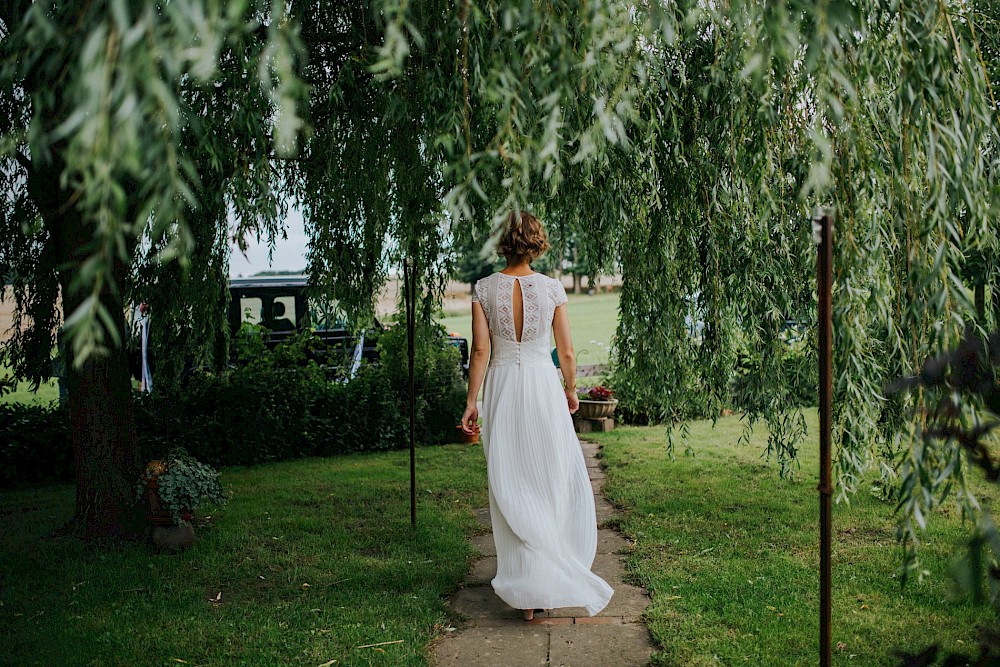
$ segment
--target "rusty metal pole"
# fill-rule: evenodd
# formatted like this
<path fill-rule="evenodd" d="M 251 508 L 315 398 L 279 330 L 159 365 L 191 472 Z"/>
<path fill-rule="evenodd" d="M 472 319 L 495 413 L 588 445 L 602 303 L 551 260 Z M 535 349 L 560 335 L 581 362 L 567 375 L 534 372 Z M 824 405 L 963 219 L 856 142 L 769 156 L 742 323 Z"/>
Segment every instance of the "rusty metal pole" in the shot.
<path fill-rule="evenodd" d="M 820 479 L 818 487 L 820 502 L 820 667 L 829 667 L 832 661 L 831 642 L 831 605 L 832 599 L 831 580 L 832 512 L 831 448 L 832 428 L 832 249 L 833 215 L 831 211 L 821 211 L 813 224 L 819 235 L 817 271 L 819 322 L 819 383 L 820 457 Z"/>
<path fill-rule="evenodd" d="M 408 402 L 410 469 L 410 510 L 411 526 L 416 527 L 416 495 L 415 472 L 415 290 L 414 261 L 411 257 L 407 257 L 404 262 L 404 295 L 406 318 L 408 354 Z"/>

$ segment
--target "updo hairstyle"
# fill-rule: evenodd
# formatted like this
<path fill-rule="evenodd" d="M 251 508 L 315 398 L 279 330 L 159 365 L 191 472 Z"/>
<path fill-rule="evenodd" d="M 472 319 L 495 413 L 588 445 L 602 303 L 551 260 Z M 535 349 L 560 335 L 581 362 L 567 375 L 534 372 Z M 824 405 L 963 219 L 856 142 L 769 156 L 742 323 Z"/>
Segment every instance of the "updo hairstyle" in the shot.
<path fill-rule="evenodd" d="M 526 212 L 517 213 L 513 211 L 506 219 L 504 230 L 499 240 L 496 251 L 513 263 L 518 263 L 522 261 L 530 263 L 550 249 L 550 245 L 547 234 L 540 220 L 531 214 Z"/>

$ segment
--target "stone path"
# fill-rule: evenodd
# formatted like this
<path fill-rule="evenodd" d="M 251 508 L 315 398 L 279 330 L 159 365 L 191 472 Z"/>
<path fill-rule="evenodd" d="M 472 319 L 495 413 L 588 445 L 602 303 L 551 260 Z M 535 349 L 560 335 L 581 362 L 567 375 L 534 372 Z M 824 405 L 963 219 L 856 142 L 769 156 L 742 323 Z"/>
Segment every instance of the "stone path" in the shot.
<path fill-rule="evenodd" d="M 630 546 L 617 532 L 608 528 L 599 528 L 597 555 L 592 569 L 615 589 L 615 594 L 606 608 L 596 617 L 588 617 L 583 608 L 565 608 L 537 614 L 532 622 L 525 622 L 520 611 L 510 608 L 495 595 L 490 583 L 496 571 L 496 552 L 491 532 L 473 537 L 473 543 L 480 553 L 463 585 L 450 599 L 451 608 L 467 621 L 436 644 L 432 661 L 438 667 L 494 667 L 511 665 L 544 667 L 641 666 L 647 663 L 654 650 L 641 616 L 650 599 L 643 589 L 623 583 L 622 555 Z M 597 457 L 599 445 L 583 442 L 582 446 L 595 495 L 597 518 L 599 527 L 615 516 L 617 511 L 601 495 L 605 474 Z M 488 508 L 475 512 L 481 523 L 489 530 L 490 520 Z"/>

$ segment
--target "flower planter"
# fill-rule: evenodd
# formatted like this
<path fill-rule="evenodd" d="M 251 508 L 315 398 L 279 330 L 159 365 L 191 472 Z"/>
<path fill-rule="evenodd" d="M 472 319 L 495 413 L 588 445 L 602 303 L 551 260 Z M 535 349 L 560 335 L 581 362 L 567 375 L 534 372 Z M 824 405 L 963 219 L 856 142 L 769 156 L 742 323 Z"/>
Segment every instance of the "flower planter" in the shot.
<path fill-rule="evenodd" d="M 164 507 L 158 490 L 159 486 L 156 478 L 153 477 L 146 482 L 148 505 L 148 519 L 155 526 L 173 526 L 177 525 L 170 511 Z M 181 517 L 184 522 L 190 523 L 194 517 L 193 511 L 185 508 L 181 512 Z"/>
<path fill-rule="evenodd" d="M 584 419 L 605 419 L 613 416 L 618 400 L 614 399 L 603 401 L 585 400 L 581 399 L 579 402 L 579 408 L 577 412 L 577 417 Z"/>

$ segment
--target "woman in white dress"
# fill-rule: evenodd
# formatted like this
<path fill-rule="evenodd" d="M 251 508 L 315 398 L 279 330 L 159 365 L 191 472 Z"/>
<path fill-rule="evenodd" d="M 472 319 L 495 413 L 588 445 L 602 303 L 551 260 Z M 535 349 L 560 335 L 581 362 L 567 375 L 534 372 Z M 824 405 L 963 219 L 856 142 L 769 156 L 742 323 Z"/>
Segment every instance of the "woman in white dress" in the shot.
<path fill-rule="evenodd" d="M 524 610 L 524 619 L 531 620 L 535 611 L 563 607 L 584 607 L 592 617 L 605 607 L 613 594 L 612 588 L 590 570 L 596 554 L 597 526 L 592 489 L 571 415 L 579 406 L 575 383 L 575 363 L 564 289 L 561 282 L 532 271 L 529 265 L 550 247 L 541 221 L 528 213 L 510 214 L 496 250 L 506 258 L 508 267 L 476 282 L 473 300 L 473 340 L 470 361 L 467 406 L 463 418 L 463 429 L 471 434 L 480 416 L 476 400 L 484 377 L 482 439 L 487 462 L 490 510 L 497 555 L 497 576 L 491 581 L 496 594 L 511 607 Z M 554 332 L 563 383 L 561 386 L 549 350 Z"/>

